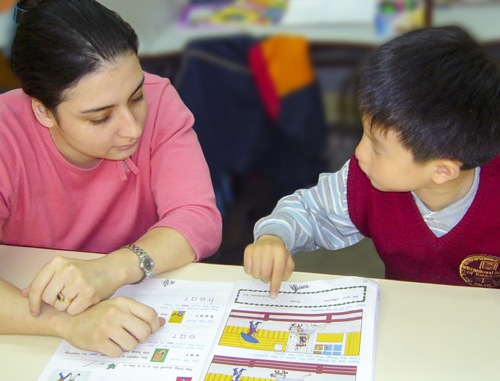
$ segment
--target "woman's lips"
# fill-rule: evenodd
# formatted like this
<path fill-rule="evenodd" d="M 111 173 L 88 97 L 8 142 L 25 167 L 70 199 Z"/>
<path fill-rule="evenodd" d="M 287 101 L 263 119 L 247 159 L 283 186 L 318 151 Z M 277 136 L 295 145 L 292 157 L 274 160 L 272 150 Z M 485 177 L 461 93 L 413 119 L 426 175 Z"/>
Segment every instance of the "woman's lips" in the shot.
<path fill-rule="evenodd" d="M 138 143 L 136 142 L 134 143 L 129 145 L 119 146 L 116 147 L 117 149 L 125 151 L 130 149 L 134 147 Z"/>

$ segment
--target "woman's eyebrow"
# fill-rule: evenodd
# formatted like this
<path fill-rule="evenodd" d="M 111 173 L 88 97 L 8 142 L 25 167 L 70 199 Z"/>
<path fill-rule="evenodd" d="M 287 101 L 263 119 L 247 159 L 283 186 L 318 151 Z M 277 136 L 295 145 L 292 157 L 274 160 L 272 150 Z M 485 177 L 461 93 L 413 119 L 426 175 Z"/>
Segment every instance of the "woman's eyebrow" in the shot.
<path fill-rule="evenodd" d="M 145 79 L 143 75 L 141 82 L 140 83 L 134 91 L 132 92 L 131 97 L 139 91 L 139 89 L 143 86 Z"/>
<path fill-rule="evenodd" d="M 82 114 L 86 114 L 98 112 L 111 108 L 115 107 L 117 105 L 111 104 L 113 105 L 109 105 L 86 110 L 79 112 Z M 139 91 L 139 89 L 143 86 L 145 79 L 143 76 L 142 79 L 140 83 L 137 87 L 132 93 L 130 97 L 131 97 Z"/>

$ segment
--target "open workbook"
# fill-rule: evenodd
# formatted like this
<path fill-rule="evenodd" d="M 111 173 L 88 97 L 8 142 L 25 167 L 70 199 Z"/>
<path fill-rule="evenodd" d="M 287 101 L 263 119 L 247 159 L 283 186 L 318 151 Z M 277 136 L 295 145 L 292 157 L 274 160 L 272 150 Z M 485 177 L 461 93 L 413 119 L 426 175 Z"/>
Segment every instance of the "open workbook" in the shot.
<path fill-rule="evenodd" d="M 101 354 L 77 349 L 63 340 L 39 379 L 44 381 L 129 380 L 194 381 L 354 381 L 373 380 L 380 295 L 377 281 L 352 276 L 299 283 L 284 282 L 276 299 L 269 298 L 269 285 L 258 281 L 242 281 L 234 283 L 152 279 L 138 286 L 124 286 L 115 295 L 129 296 L 154 308 L 168 322 L 145 343 L 117 358 L 110 358 Z"/>

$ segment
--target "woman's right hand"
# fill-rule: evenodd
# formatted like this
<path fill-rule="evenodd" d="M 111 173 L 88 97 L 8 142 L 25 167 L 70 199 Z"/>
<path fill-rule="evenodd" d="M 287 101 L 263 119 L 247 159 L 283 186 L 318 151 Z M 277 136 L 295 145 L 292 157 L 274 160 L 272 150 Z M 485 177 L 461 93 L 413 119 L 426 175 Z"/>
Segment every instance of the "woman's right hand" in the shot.
<path fill-rule="evenodd" d="M 63 312 L 59 315 L 65 320 L 59 324 L 60 330 L 59 336 L 63 338 L 75 347 L 85 350 L 99 352 L 114 358 L 119 357 L 123 351 L 131 351 L 140 343 L 146 342 L 150 335 L 157 332 L 159 328 L 165 324 L 165 318 L 159 318 L 154 309 L 127 297 L 117 297 L 112 299 L 102 301 L 92 306 L 79 315 L 72 316 Z"/>

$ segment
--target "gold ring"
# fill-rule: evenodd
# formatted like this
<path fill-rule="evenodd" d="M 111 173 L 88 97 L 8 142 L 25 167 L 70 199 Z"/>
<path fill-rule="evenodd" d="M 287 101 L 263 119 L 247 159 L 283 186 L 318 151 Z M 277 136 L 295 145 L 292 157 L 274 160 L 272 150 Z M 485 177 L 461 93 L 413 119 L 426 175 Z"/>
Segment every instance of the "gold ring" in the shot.
<path fill-rule="evenodd" d="M 73 300 L 74 299 L 67 298 L 62 295 L 62 293 L 58 293 L 57 298 L 58 301 L 63 302 L 71 303 Z"/>

